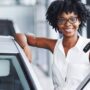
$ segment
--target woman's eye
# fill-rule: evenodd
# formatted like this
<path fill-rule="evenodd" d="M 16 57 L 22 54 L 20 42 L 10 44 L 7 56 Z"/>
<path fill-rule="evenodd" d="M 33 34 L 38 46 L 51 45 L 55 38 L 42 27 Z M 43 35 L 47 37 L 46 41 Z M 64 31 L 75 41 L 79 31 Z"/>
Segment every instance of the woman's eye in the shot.
<path fill-rule="evenodd" d="M 75 22 L 77 21 L 77 17 L 73 17 L 69 19 L 70 21 Z"/>
<path fill-rule="evenodd" d="M 65 22 L 65 19 L 61 18 L 59 20 L 58 18 L 58 23 L 62 23 L 61 24 Z"/>

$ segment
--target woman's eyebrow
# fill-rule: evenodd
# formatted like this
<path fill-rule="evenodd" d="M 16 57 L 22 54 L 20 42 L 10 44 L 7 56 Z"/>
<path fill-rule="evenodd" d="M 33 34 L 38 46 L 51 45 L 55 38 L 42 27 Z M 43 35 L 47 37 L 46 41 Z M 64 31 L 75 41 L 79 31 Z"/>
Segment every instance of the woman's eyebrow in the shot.
<path fill-rule="evenodd" d="M 63 18 L 68 19 L 66 17 L 61 16 L 59 17 L 57 18 Z M 68 18 L 76 17 L 78 16 L 71 16 Z"/>

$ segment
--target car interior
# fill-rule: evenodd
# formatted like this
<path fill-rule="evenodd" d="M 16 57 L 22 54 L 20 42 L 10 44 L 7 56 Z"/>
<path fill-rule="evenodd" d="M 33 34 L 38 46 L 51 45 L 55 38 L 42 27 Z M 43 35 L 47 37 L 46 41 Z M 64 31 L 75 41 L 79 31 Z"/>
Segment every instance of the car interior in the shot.
<path fill-rule="evenodd" d="M 15 68 L 12 63 L 11 60 L 6 59 L 8 60 L 5 59 L 5 60 L 0 59 L 0 90 L 23 90 L 23 88 L 21 84 L 20 80 L 15 69 Z"/>

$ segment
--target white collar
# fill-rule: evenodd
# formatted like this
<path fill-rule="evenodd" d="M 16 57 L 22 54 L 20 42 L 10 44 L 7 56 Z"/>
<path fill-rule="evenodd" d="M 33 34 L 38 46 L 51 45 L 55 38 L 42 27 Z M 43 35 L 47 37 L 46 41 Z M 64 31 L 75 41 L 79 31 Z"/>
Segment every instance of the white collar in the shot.
<path fill-rule="evenodd" d="M 78 48 L 81 52 L 85 39 L 85 38 L 79 35 L 79 38 L 76 44 L 73 48 Z M 59 44 L 59 48 L 64 54 L 64 51 L 62 43 L 63 38 L 61 38 Z"/>

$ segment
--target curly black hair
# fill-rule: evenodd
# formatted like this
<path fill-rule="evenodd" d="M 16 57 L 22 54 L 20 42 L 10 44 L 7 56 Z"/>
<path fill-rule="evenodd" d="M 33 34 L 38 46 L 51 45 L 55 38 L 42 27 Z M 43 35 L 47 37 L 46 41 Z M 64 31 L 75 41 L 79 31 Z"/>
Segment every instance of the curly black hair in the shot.
<path fill-rule="evenodd" d="M 49 23 L 55 30 L 56 31 L 58 31 L 57 23 L 57 19 L 58 15 L 62 14 L 64 12 L 68 13 L 69 11 L 70 13 L 73 12 L 79 16 L 81 24 L 80 23 L 79 30 L 77 31 L 81 31 L 83 27 L 84 26 L 85 26 L 87 21 L 90 16 L 90 12 L 86 7 L 86 5 L 79 0 L 56 0 L 52 2 L 48 8 L 47 12 L 46 13 L 46 19 Z"/>

